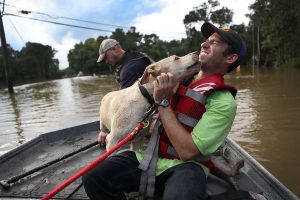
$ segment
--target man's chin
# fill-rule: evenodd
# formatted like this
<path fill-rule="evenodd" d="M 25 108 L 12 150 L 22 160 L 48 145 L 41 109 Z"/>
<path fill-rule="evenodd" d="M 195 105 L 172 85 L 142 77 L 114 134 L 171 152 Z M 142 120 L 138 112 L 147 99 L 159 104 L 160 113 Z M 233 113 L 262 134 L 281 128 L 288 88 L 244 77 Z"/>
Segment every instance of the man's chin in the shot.
<path fill-rule="evenodd" d="M 207 58 L 207 54 L 200 54 L 199 57 L 199 62 L 204 63 L 206 62 Z"/>
<path fill-rule="evenodd" d="M 207 64 L 202 62 L 201 69 L 201 71 L 206 71 L 208 68 Z"/>

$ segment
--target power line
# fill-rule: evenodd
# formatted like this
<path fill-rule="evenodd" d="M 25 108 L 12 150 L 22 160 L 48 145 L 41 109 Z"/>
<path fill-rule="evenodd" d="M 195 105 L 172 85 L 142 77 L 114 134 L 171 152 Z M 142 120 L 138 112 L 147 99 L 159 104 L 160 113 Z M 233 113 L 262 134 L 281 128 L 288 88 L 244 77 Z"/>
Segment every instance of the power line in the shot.
<path fill-rule="evenodd" d="M 81 26 L 70 24 L 63 23 L 57 22 L 41 19 L 29 17 L 21 16 L 22 15 L 17 15 L 10 13 L 6 13 L 3 15 L 8 15 L 10 16 L 22 18 L 27 19 L 38 21 L 49 23 L 57 25 L 60 25 L 65 26 L 78 28 L 82 29 L 93 30 L 104 32 L 108 32 L 111 33 L 115 31 L 111 30 L 100 29 L 92 27 Z M 163 35 L 159 37 L 163 38 L 167 38 L 174 39 L 174 37 L 168 36 L 163 36 Z"/>
<path fill-rule="evenodd" d="M 107 26 L 119 28 L 128 29 L 132 28 L 133 27 L 125 26 L 124 26 L 112 24 L 98 22 L 86 20 L 75 18 L 60 16 L 54 16 L 46 13 L 31 11 L 29 11 L 29 12 L 38 14 L 47 16 L 54 19 L 65 19 L 75 21 L 89 23 L 94 24 Z M 167 33 L 165 32 L 154 30 L 140 29 L 143 31 L 151 32 L 162 33 Z M 172 33 L 168 32 L 169 34 L 184 35 L 186 34 L 184 33 Z M 21 12 L 22 14 L 22 11 Z"/>
<path fill-rule="evenodd" d="M 24 44 L 26 44 L 23 38 L 13 23 L 9 17 L 8 16 L 9 21 L 18 35 L 21 40 L 22 40 Z"/>
<path fill-rule="evenodd" d="M 38 21 L 54 24 L 59 25 L 72 27 L 84 29 L 93 30 L 104 32 L 110 32 L 110 33 L 114 31 L 108 30 L 100 29 L 92 27 L 81 26 L 70 24 L 63 23 L 57 22 L 46 20 L 35 18 L 22 16 L 9 13 L 5 13 L 4 15 L 8 15 L 10 16 L 22 18 Z"/>
<path fill-rule="evenodd" d="M 88 23 L 100 25 L 109 26 L 118 28 L 129 29 L 133 27 L 119 25 L 104 23 L 81 19 L 68 17 L 60 16 L 54 16 L 46 13 L 31 11 L 26 11 L 29 12 L 34 13 L 47 16 L 54 19 L 65 19 L 75 21 Z M 166 32 L 157 31 L 144 29 L 140 29 L 143 31 L 153 32 L 160 33 L 166 33 Z M 173 33 L 169 32 L 167 33 L 180 35 L 185 35 L 185 33 Z M 24 10 L 22 10 L 21 13 L 24 12 Z"/>
<path fill-rule="evenodd" d="M 128 29 L 132 28 L 130 27 L 125 26 L 110 24 L 104 23 L 92 21 L 80 19 L 68 17 L 62 16 L 56 16 L 46 13 L 36 11 L 26 10 L 23 9 L 19 7 L 17 7 L 13 5 L 7 4 L 0 2 L 0 4 L 2 4 L 11 7 L 15 8 L 19 13 L 26 14 L 33 13 L 46 16 L 53 19 L 64 19 L 76 21 L 88 23 L 102 25 L 114 27 Z"/>
<path fill-rule="evenodd" d="M 19 32 L 9 17 L 8 16 L 9 21 L 16 32 L 19 37 L 23 42 L 25 45 L 25 42 L 23 38 L 20 34 Z"/>
<path fill-rule="evenodd" d="M 34 13 L 41 15 L 44 15 L 54 19 L 65 19 L 75 21 L 88 23 L 101 25 L 114 27 L 119 28 L 130 29 L 131 27 L 124 26 L 111 24 L 103 23 L 92 21 L 80 19 L 67 17 L 61 16 L 54 16 L 46 13 L 31 11 L 29 12 Z"/>
<path fill-rule="evenodd" d="M 2 2 L 0 2 L 0 4 L 2 4 L 4 6 L 12 7 L 16 9 L 17 11 L 18 8 L 16 6 L 8 4 L 5 3 L 5 0 Z"/>
<path fill-rule="evenodd" d="M 13 5 L 5 4 L 6 5 L 12 7 L 14 7 L 19 13 L 26 14 L 32 13 L 34 14 L 43 15 L 53 19 L 64 19 L 81 22 L 87 23 L 100 25 L 113 27 L 126 29 L 130 29 L 132 27 L 119 25 L 114 24 L 104 23 L 93 21 L 81 19 L 68 17 L 62 16 L 56 16 L 48 13 L 33 11 L 25 10 L 21 8 L 17 7 Z M 185 33 L 176 33 L 166 32 L 154 30 L 142 29 L 138 29 L 141 31 L 156 33 L 161 33 L 174 34 L 179 36 L 176 36 L 175 37 L 187 36 L 186 35 Z M 166 36 L 162 36 L 160 37 L 169 38 L 174 38 L 174 37 Z M 4 4 L 2 3 L 0 2 L 0 4 Z M 180 36 L 178 35 L 182 35 Z"/>

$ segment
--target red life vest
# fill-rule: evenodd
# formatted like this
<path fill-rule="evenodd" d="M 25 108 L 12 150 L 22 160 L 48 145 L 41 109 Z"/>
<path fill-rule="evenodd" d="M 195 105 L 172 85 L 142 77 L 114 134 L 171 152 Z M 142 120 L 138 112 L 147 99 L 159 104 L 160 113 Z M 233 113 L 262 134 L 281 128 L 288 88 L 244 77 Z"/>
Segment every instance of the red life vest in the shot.
<path fill-rule="evenodd" d="M 192 82 L 186 87 L 181 84 L 178 89 L 176 93 L 172 98 L 170 103 L 179 121 L 188 132 L 191 133 L 193 129 L 201 118 L 205 111 L 205 103 L 207 96 L 216 90 L 229 90 L 234 98 L 237 92 L 237 91 L 234 87 L 224 84 L 224 78 L 220 75 L 212 75 L 193 82 Z M 172 159 L 179 159 L 176 152 L 173 147 L 164 130 L 162 130 L 160 134 L 159 149 L 159 155 L 162 157 Z"/>

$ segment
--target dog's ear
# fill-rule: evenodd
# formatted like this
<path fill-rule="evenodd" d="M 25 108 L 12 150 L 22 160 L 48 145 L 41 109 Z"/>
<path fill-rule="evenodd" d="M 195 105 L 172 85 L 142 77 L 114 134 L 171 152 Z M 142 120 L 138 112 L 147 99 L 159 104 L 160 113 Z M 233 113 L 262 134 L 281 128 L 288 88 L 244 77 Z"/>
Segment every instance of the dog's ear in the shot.
<path fill-rule="evenodd" d="M 157 63 L 152 63 L 154 64 L 149 65 L 145 70 L 140 80 L 140 84 L 144 84 L 149 82 L 150 76 L 157 77 L 160 73 L 161 72 L 160 67 L 157 67 L 159 66 L 155 64 Z"/>

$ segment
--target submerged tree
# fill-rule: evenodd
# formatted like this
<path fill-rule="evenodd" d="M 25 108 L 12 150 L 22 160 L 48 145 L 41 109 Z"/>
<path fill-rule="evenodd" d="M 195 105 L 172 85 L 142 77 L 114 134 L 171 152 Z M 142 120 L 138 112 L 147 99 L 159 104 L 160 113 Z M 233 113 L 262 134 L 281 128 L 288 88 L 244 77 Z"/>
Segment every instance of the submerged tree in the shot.
<path fill-rule="evenodd" d="M 257 0 L 249 7 L 251 10 L 251 14 L 249 14 L 250 21 L 249 26 L 249 30 L 255 32 L 255 39 L 257 46 L 257 54 L 260 55 L 262 62 L 260 63 L 267 63 L 274 59 L 276 63 L 281 64 L 293 61 L 295 59 L 300 59 L 300 52 L 299 48 L 300 42 L 298 35 L 300 34 L 300 16 L 299 12 L 300 6 L 298 0 L 280 1 L 282 0 Z M 259 52 L 261 49 L 261 53 Z"/>
<path fill-rule="evenodd" d="M 28 42 L 20 51 L 16 51 L 9 47 L 9 54 L 10 62 L 12 66 L 12 76 L 15 81 L 30 80 L 38 80 L 36 79 L 42 80 L 47 79 L 56 78 L 60 75 L 59 68 L 58 69 L 59 64 L 58 60 L 54 58 L 56 51 L 51 46 L 38 43 L 34 43 Z M 2 64 L 0 62 L 0 80 L 3 80 L 2 72 L 3 74 Z"/>
<path fill-rule="evenodd" d="M 51 46 L 38 43 L 34 43 L 28 42 L 25 47 L 22 48 L 19 55 L 17 59 L 19 68 L 20 67 L 24 67 L 28 68 L 28 70 L 33 72 L 32 76 L 34 76 L 34 78 L 41 79 L 46 78 L 48 79 L 54 77 L 58 71 L 58 60 L 53 58 L 56 52 Z"/>

